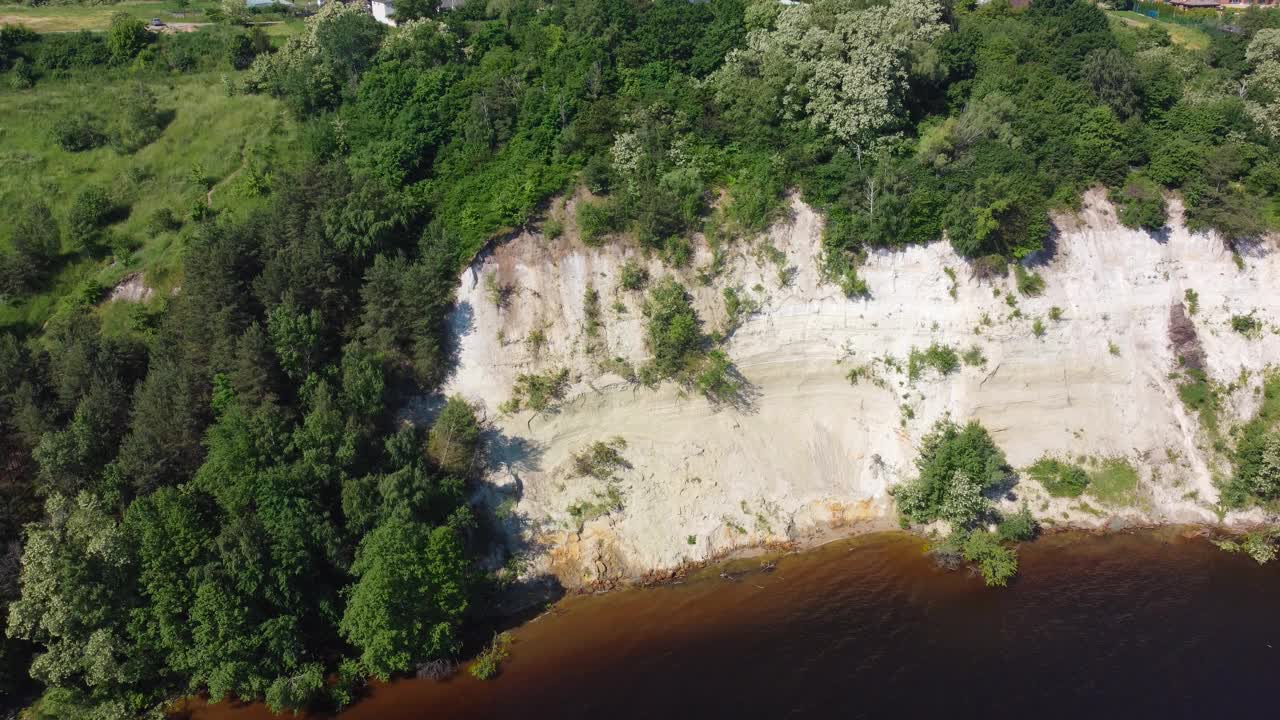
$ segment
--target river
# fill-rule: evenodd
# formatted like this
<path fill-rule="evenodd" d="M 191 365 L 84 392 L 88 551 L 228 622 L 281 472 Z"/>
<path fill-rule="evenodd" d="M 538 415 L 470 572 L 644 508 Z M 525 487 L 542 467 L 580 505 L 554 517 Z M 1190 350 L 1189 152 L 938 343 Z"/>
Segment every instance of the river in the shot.
<path fill-rule="evenodd" d="M 760 572 L 756 560 L 740 566 L 753 570 L 730 582 L 711 571 L 684 584 L 565 599 L 547 613 L 515 630 L 511 656 L 497 679 L 482 683 L 463 673 L 446 682 L 411 680 L 376 686 L 340 720 L 414 720 L 432 718 L 772 718 L 795 717 L 846 718 L 1163 718 L 1276 717 L 1280 712 L 1280 562 L 1263 567 L 1173 529 L 1097 536 L 1067 533 L 1046 537 L 1020 548 L 1020 574 L 1009 587 L 991 589 L 967 572 L 938 569 L 921 551 L 921 539 L 896 533 L 866 536 L 781 558 L 772 572 Z M 195 707 L 192 720 L 261 720 L 272 716 L 260 706 L 223 705 Z"/>

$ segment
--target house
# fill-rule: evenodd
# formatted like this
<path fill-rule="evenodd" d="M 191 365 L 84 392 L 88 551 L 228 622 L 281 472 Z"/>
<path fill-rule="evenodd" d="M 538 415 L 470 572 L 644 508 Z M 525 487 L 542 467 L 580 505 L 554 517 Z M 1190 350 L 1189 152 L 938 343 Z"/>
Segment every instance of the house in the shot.
<path fill-rule="evenodd" d="M 369 13 L 380 23 L 390 26 L 395 27 L 397 23 L 394 18 L 394 10 L 392 0 L 367 0 L 364 4 Z M 323 6 L 327 0 L 317 0 L 317 7 Z M 340 2 L 343 0 L 328 0 Z"/>
<path fill-rule="evenodd" d="M 394 19 L 394 9 L 391 0 L 371 0 L 371 12 L 374 18 L 380 23 L 394 27 L 396 23 Z"/>

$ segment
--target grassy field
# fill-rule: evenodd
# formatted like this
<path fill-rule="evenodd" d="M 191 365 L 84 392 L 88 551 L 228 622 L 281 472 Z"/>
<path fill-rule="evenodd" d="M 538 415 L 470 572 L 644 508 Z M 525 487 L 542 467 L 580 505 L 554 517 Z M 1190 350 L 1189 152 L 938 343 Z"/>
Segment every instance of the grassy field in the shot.
<path fill-rule="evenodd" d="M 37 6 L 15 5 L 0 5 L 0 23 L 11 23 L 24 25 L 37 32 L 62 32 L 84 30 L 105 30 L 109 25 L 111 16 L 118 12 L 125 12 L 147 21 L 157 17 L 167 23 L 199 23 L 208 22 L 203 10 L 218 6 L 213 2 L 193 2 L 184 7 L 172 0 L 133 0 L 116 4 L 94 5 L 47 5 Z"/>
<path fill-rule="evenodd" d="M 1134 27 L 1157 25 L 1168 32 L 1173 42 L 1193 50 L 1202 50 L 1208 48 L 1211 40 L 1206 33 L 1194 27 L 1172 23 L 1149 17 L 1133 11 L 1106 11 L 1113 24 Z"/>
<path fill-rule="evenodd" d="M 36 6 L 0 4 L 0 24 L 16 24 L 25 26 L 36 32 L 104 31 L 109 27 L 111 15 L 123 11 L 147 22 L 157 17 L 167 24 L 203 24 L 211 22 L 205 11 L 217 7 L 219 3 L 206 0 L 197 0 L 184 5 L 174 0 L 128 0 L 114 4 L 92 5 L 46 5 Z M 302 19 L 261 12 L 252 16 L 257 22 L 272 23 L 266 26 L 269 34 L 289 34 L 301 27 Z"/>
<path fill-rule="evenodd" d="M 210 198 L 213 209 L 235 206 L 240 213 L 253 205 L 244 177 L 263 174 L 289 161 L 297 149 L 297 127 L 277 101 L 263 96 L 244 95 L 226 96 L 219 73 L 158 78 L 147 83 L 158 97 L 158 107 L 174 114 L 158 140 L 129 156 L 107 147 L 76 153 L 66 152 L 56 145 L 49 129 L 53 118 L 76 109 L 89 109 L 106 119 L 118 112 L 117 99 L 134 80 L 125 76 L 91 85 L 76 79 L 42 81 L 29 90 L 0 89 L 0 207 L 13 208 L 35 195 L 44 201 L 62 225 L 65 238 L 67 212 L 78 192 L 93 184 L 104 188 L 129 211 L 110 230 L 131 240 L 135 249 L 124 259 L 65 254 L 63 265 L 44 292 L 15 304 L 0 305 L 0 328 L 12 324 L 40 325 L 56 310 L 59 299 L 92 282 L 109 287 L 131 272 L 143 270 L 146 283 L 162 296 L 181 283 L 179 256 L 192 223 L 173 230 L 156 230 L 148 220 L 163 207 L 187 222 L 193 205 L 207 196 L 196 175 L 215 184 Z M 12 217 L 0 212 L 0 242 L 8 242 Z"/>

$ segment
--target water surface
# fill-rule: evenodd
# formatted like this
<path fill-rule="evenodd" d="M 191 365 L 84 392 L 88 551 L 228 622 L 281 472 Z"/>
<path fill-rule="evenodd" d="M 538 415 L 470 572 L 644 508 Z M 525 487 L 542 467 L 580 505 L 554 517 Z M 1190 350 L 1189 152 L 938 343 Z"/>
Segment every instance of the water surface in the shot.
<path fill-rule="evenodd" d="M 1280 562 L 1264 567 L 1172 530 L 1104 536 L 1055 535 L 1020 548 L 1021 574 L 1009 588 L 989 589 L 969 573 L 942 571 L 921 553 L 921 540 L 898 534 L 870 536 L 783 558 L 772 573 L 751 572 L 731 583 L 714 576 L 680 585 L 566 599 L 546 615 L 516 630 L 512 655 L 498 679 L 485 683 L 461 674 L 448 682 L 406 681 L 376 687 L 341 720 L 415 720 L 429 718 L 860 718 L 1077 718 L 1280 717 Z M 260 706 L 234 708 L 224 705 L 197 709 L 197 720 L 257 720 L 271 716 Z"/>

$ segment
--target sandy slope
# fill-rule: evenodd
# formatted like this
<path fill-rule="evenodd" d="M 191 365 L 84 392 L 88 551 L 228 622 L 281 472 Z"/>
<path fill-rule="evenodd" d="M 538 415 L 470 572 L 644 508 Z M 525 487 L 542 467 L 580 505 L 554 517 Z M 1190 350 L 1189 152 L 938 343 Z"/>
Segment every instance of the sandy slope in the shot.
<path fill-rule="evenodd" d="M 1250 251 L 1243 272 L 1216 238 L 1188 233 L 1179 220 L 1160 238 L 1120 228 L 1106 202 L 1091 194 L 1079 216 L 1059 220 L 1055 256 L 1040 270 L 1048 285 L 1042 297 L 1017 297 L 1018 318 L 1005 298 L 1013 279 L 979 283 L 945 243 L 871 255 L 861 272 L 872 290 L 868 299 L 850 300 L 818 277 L 821 218 L 798 200 L 767 238 L 735 246 L 713 286 L 699 285 L 695 270 L 681 273 L 708 330 L 724 322 L 722 287 L 737 286 L 762 307 L 732 334 L 727 351 L 752 386 L 749 403 L 718 408 L 669 384 L 652 391 L 598 370 L 581 337 L 584 291 L 589 283 L 601 292 L 608 354 L 643 363 L 641 295 L 618 288 L 619 267 L 632 250 L 616 245 L 592 250 L 575 241 L 573 229 L 556 241 L 525 233 L 491 250 L 464 273 L 454 320 L 460 363 L 449 389 L 483 404 L 495 427 L 490 445 L 492 502 L 517 501 L 508 525 L 532 544 L 536 564 L 571 585 L 637 574 L 719 554 L 736 547 L 891 521 L 890 485 L 911 476 L 916 443 L 939 417 L 980 418 L 1018 466 L 1047 453 L 1128 458 L 1141 472 L 1139 496 L 1131 508 L 1104 508 L 1095 500 L 1050 500 L 1033 481 L 1021 481 L 1012 492 L 1047 520 L 1094 526 L 1114 519 L 1215 522 L 1214 459 L 1195 420 L 1178 400 L 1168 330 L 1170 307 L 1191 287 L 1200 294 L 1200 311 L 1194 317 L 1212 377 L 1227 383 L 1250 373 L 1228 403 L 1239 414 L 1251 412 L 1267 359 L 1280 357 L 1280 338 L 1272 328 L 1280 311 L 1280 254 Z M 620 475 L 624 509 L 576 527 L 566 509 L 602 489 L 599 480 L 570 477 L 571 453 L 615 435 L 625 439 L 631 468 Z M 518 373 L 570 367 L 575 383 L 557 412 L 498 417 Z M 890 356 L 905 368 L 909 352 L 934 342 L 981 349 L 987 362 L 941 379 L 929 371 L 916 382 L 874 358 Z M 1268 329 L 1253 341 L 1230 330 L 1229 316 L 1256 310 Z M 500 310 L 489 298 L 484 277 L 489 274 L 518 288 L 511 302 Z M 778 268 L 754 249 L 766 241 L 786 253 L 787 284 L 780 287 Z M 536 353 L 523 341 L 533 328 L 542 328 L 548 342 Z M 846 372 L 865 364 L 877 377 L 851 385 Z M 647 264 L 654 278 L 670 273 L 655 260 Z M 1047 326 L 1041 339 L 1031 332 L 1035 317 Z M 701 248 L 695 267 L 710 262 L 709 250 Z M 1063 309 L 1061 322 L 1047 318 L 1053 305 Z M 946 266 L 957 272 L 953 297 Z M 1227 522 L 1258 520 L 1240 514 Z"/>

